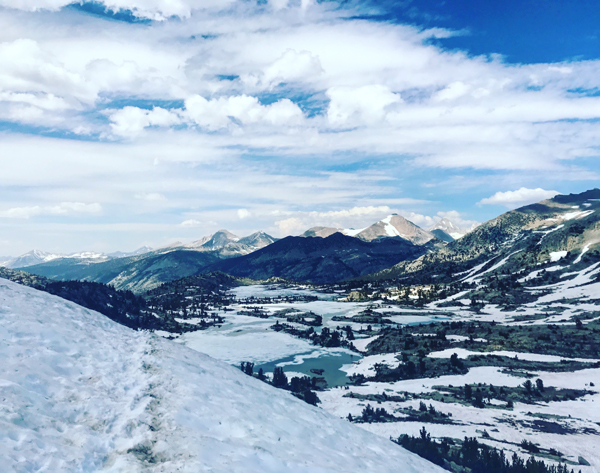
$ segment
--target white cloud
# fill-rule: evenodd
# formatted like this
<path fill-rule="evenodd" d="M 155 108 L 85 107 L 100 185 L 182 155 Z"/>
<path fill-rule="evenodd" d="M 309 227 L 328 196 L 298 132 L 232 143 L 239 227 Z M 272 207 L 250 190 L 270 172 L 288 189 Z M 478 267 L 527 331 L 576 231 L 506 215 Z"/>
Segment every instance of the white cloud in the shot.
<path fill-rule="evenodd" d="M 450 101 L 456 99 L 465 95 L 470 91 L 471 87 L 463 82 L 457 81 L 450 84 L 442 90 L 433 95 L 432 99 L 435 101 Z"/>
<path fill-rule="evenodd" d="M 354 207 L 350 209 L 346 210 L 333 211 L 321 212 L 310 212 L 308 216 L 315 218 L 329 218 L 333 219 L 340 218 L 353 217 L 369 215 L 378 215 L 384 213 L 391 213 L 390 207 L 386 206 L 366 206 L 364 207 Z"/>
<path fill-rule="evenodd" d="M 509 208 L 515 208 L 521 206 L 538 202 L 556 196 L 559 192 L 551 190 L 545 190 L 541 188 L 531 189 L 523 187 L 514 191 L 498 192 L 491 197 L 482 199 L 477 205 L 502 205 Z"/>
<path fill-rule="evenodd" d="M 244 219 L 249 217 L 251 216 L 251 212 L 250 212 L 246 209 L 238 209 L 237 214 L 240 219 Z"/>
<path fill-rule="evenodd" d="M 84 214 L 96 214 L 102 212 L 102 206 L 98 203 L 87 204 L 78 202 L 63 202 L 54 206 L 40 206 L 18 207 L 11 208 L 5 211 L 0 211 L 0 218 L 28 219 L 35 216 L 42 215 L 61 215 Z"/>
<path fill-rule="evenodd" d="M 292 217 L 287 219 L 276 221 L 275 224 L 283 235 L 288 235 L 298 233 L 302 231 L 307 229 L 303 221 L 298 218 Z"/>
<path fill-rule="evenodd" d="M 284 235 L 287 235 L 302 232 L 313 226 L 322 226 L 340 228 L 360 228 L 369 225 L 395 211 L 388 206 L 356 206 L 348 209 L 325 211 L 297 211 L 293 212 L 280 210 L 270 213 L 276 216 L 289 216 L 288 218 L 276 221 L 275 224 L 280 232 Z"/>
<path fill-rule="evenodd" d="M 190 227 L 188 228 L 198 227 L 202 225 L 202 222 L 194 219 L 190 219 L 182 222 L 180 225 L 184 227 Z"/>
<path fill-rule="evenodd" d="M 420 227 L 425 229 L 431 226 L 435 223 L 435 219 L 432 217 L 426 215 L 420 214 L 413 212 L 401 211 L 397 212 L 408 220 Z"/>
<path fill-rule="evenodd" d="M 288 99 L 282 99 L 269 105 L 261 105 L 257 98 L 245 95 L 225 97 L 208 100 L 198 94 L 185 100 L 185 115 L 198 125 L 211 130 L 217 130 L 232 125 L 232 119 L 245 124 L 252 124 L 262 122 L 277 126 L 298 124 L 302 120 L 303 114 L 299 107 Z"/>
<path fill-rule="evenodd" d="M 162 108 L 156 107 L 151 110 L 147 110 L 136 107 L 128 106 L 116 111 L 108 111 L 113 133 L 121 136 L 130 137 L 134 137 L 140 134 L 146 127 L 155 126 L 160 126 L 167 127 L 178 124 L 181 120 L 177 114 Z"/>
<path fill-rule="evenodd" d="M 401 102 L 400 94 L 392 93 L 388 87 L 381 85 L 368 85 L 356 88 L 340 87 L 332 87 L 327 91 L 327 95 L 330 99 L 329 106 L 327 112 L 329 122 L 334 125 L 343 125 L 349 122 L 356 122 L 373 124 L 383 119 L 385 115 L 385 108 L 390 105 Z"/>
<path fill-rule="evenodd" d="M 280 10 L 288 7 L 289 0 L 269 0 L 269 4 L 271 5 L 273 9 L 278 10 Z"/>
<path fill-rule="evenodd" d="M 455 210 L 449 211 L 441 211 L 437 213 L 437 217 L 440 219 L 446 218 L 457 225 L 462 229 L 468 229 L 476 225 L 480 225 L 478 221 L 470 219 L 465 219 L 462 213 Z"/>
<path fill-rule="evenodd" d="M 284 82 L 313 81 L 324 72 L 319 59 L 317 56 L 308 51 L 298 51 L 291 49 L 287 49 L 284 53 L 265 69 L 263 75 L 245 75 L 241 77 L 243 82 L 251 86 L 260 84 L 267 88 L 271 88 Z"/>
<path fill-rule="evenodd" d="M 97 3 L 103 4 L 105 7 L 114 11 L 125 10 L 131 11 L 135 16 L 157 20 L 164 20 L 172 16 L 185 17 L 190 17 L 193 10 L 215 9 L 218 10 L 227 8 L 229 5 L 235 2 L 235 0 L 101 0 Z M 55 11 L 74 2 L 71 0 L 0 0 L 0 6 L 29 11 L 48 10 Z"/>

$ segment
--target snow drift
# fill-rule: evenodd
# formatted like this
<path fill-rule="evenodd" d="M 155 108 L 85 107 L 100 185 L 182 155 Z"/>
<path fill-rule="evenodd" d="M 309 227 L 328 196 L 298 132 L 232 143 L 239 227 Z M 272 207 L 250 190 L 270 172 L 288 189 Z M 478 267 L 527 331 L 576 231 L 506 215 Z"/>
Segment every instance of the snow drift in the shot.
<path fill-rule="evenodd" d="M 100 314 L 53 296 L 0 279 L 0 455 L 4 472 L 90 472 L 95 471 L 130 472 L 274 472 L 314 473 L 337 472 L 438 472 L 442 470 L 390 442 L 300 401 L 286 392 L 278 390 L 245 375 L 237 369 L 209 357 L 146 332 L 135 332 L 113 322 Z"/>

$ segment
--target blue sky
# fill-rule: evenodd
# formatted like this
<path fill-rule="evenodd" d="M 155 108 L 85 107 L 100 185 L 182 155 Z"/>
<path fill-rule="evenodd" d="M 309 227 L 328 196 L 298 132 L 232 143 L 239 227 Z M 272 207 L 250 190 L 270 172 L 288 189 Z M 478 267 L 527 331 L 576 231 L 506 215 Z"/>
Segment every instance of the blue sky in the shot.
<path fill-rule="evenodd" d="M 428 0 L 410 1 L 372 2 L 373 6 L 382 10 L 381 19 L 401 23 L 411 23 L 421 26 L 446 28 L 455 31 L 464 31 L 465 34 L 439 40 L 435 43 L 444 48 L 465 50 L 474 55 L 501 54 L 506 62 L 524 64 L 587 60 L 597 59 L 600 54 L 600 9 L 594 0 L 583 0 L 571 2 L 561 0 L 515 0 L 493 1 L 461 0 Z"/>
<path fill-rule="evenodd" d="M 144 244 L 155 247 L 177 241 L 191 241 L 225 227 L 242 236 L 261 229 L 277 236 L 298 234 L 314 224 L 361 228 L 395 211 L 426 228 L 446 216 L 465 226 L 493 218 L 504 211 L 560 193 L 578 192 L 598 186 L 600 133 L 600 9 L 590 1 L 535 0 L 495 2 L 457 1 L 317 2 L 310 0 L 115 0 L 80 5 L 64 0 L 0 1 L 0 130 L 0 155 L 4 164 L 0 182 L 0 255 L 16 255 L 34 248 L 55 252 L 132 250 Z"/>

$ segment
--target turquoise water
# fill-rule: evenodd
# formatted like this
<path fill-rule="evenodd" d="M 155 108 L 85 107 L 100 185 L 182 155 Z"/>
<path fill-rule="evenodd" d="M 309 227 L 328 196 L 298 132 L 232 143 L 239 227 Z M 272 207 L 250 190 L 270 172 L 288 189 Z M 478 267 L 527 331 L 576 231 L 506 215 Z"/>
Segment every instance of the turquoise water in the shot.
<path fill-rule="evenodd" d="M 310 353 L 295 355 L 279 359 L 271 362 L 254 366 L 255 373 L 261 367 L 265 373 L 272 373 L 275 367 L 279 366 L 283 367 L 284 372 L 299 372 L 311 377 L 324 377 L 329 387 L 340 386 L 344 386 L 349 380 L 345 372 L 340 370 L 343 365 L 350 364 L 360 359 L 360 355 L 343 352 L 325 353 L 315 358 L 304 358 L 303 355 L 309 355 Z M 311 369 L 325 369 L 323 375 L 318 375 L 310 372 Z M 291 379 L 290 375 L 287 380 Z"/>

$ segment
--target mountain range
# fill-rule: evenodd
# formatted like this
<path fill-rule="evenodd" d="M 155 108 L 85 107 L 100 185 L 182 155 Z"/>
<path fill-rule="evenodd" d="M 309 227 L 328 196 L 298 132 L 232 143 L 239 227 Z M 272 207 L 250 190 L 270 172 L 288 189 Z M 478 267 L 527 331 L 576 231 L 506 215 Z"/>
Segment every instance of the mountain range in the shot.
<path fill-rule="evenodd" d="M 0 257 L 0 267 L 6 267 L 11 269 L 18 268 L 24 268 L 53 261 L 58 260 L 73 260 L 79 262 L 96 263 L 115 259 L 144 254 L 152 250 L 150 247 L 144 246 L 132 252 L 116 252 L 107 254 L 87 251 L 69 254 L 63 254 L 51 253 L 38 250 L 32 250 L 18 257 Z"/>
<path fill-rule="evenodd" d="M 513 281 L 530 273 L 537 277 L 537 270 L 544 278 L 551 270 L 555 283 L 561 276 L 566 283 L 573 278 L 572 266 L 583 269 L 596 261 L 600 238 L 600 191 L 596 189 L 575 195 L 559 195 L 554 198 L 507 212 L 483 224 L 455 241 L 447 231 L 456 234 L 456 225 L 442 221 L 430 232 L 419 228 L 399 215 L 392 215 L 350 236 L 333 228 L 314 227 L 299 237 L 288 237 L 278 240 L 260 232 L 241 239 L 225 230 L 188 244 L 176 244 L 139 255 L 94 262 L 72 258 L 60 258 L 24 268 L 30 273 L 58 280 L 76 280 L 100 282 L 138 293 L 144 293 L 165 283 L 186 277 L 218 271 L 234 276 L 262 280 L 277 277 L 299 282 L 323 284 L 352 280 L 357 284 L 376 282 L 399 285 L 466 284 L 486 280 L 486 285 L 498 283 L 485 278 L 511 276 L 510 284 L 515 290 L 504 288 L 505 293 L 481 290 L 469 293 L 483 300 L 492 297 L 502 298 L 508 294 L 515 302 L 522 298 L 531 299 L 533 293 L 522 289 Z M 447 242 L 434 236 L 437 231 L 448 234 Z"/>
<path fill-rule="evenodd" d="M 430 251 L 443 247 L 446 243 L 399 215 L 393 214 L 361 231 L 354 231 L 355 236 L 344 235 L 350 231 L 338 232 L 334 229 L 326 229 L 320 232 L 308 230 L 302 237 L 287 237 L 280 241 L 264 232 L 260 232 L 241 238 L 224 229 L 187 244 L 179 242 L 140 254 L 118 258 L 90 259 L 54 256 L 47 261 L 37 263 L 27 259 L 25 266 L 17 266 L 13 263 L 10 267 L 24 269 L 34 274 L 60 280 L 83 280 L 110 284 L 119 289 L 127 289 L 138 293 L 150 290 L 165 282 L 210 271 L 224 271 L 236 275 L 261 279 L 275 276 L 316 283 L 336 282 L 380 270 L 407 259 L 414 259 Z M 307 236 L 320 237 L 313 240 Z M 326 239 L 337 234 L 332 240 Z M 262 250 L 253 257 L 249 256 Z"/>
<path fill-rule="evenodd" d="M 312 227 L 301 235 L 305 237 L 326 237 L 338 232 L 348 236 L 355 237 L 365 241 L 371 241 L 382 238 L 392 238 L 396 237 L 409 241 L 414 244 L 421 245 L 433 240 L 437 240 L 448 242 L 461 237 L 469 231 L 461 228 L 447 219 L 443 219 L 437 224 L 429 230 L 425 230 L 403 217 L 397 214 L 392 214 L 368 227 L 361 229 L 347 229 L 331 227 L 321 227 L 323 226 Z M 435 233 L 436 230 L 440 230 L 444 233 Z M 449 236 L 452 232 L 455 236 Z"/>
<path fill-rule="evenodd" d="M 35 253 L 21 259 L 30 273 L 61 280 L 74 279 L 107 283 L 119 289 L 128 289 L 138 293 L 152 289 L 165 282 L 212 271 L 222 271 L 231 275 L 259 279 L 278 277 L 321 284 L 359 278 L 370 280 L 417 280 L 430 282 L 452 280 L 452 276 L 470 270 L 479 265 L 508 258 L 502 269 L 520 271 L 564 255 L 584 254 L 600 241 L 598 226 L 600 191 L 596 189 L 575 195 L 559 195 L 551 199 L 510 211 L 461 235 L 466 230 L 444 218 L 429 230 L 424 230 L 401 216 L 393 214 L 366 228 L 358 230 L 347 230 L 330 227 L 312 227 L 300 237 L 287 237 L 279 241 L 261 231 L 241 239 L 224 229 L 189 244 L 179 243 L 132 256 L 104 260 L 95 255 L 78 254 L 65 257 Z M 40 264 L 28 265 L 41 258 L 51 260 Z"/>

